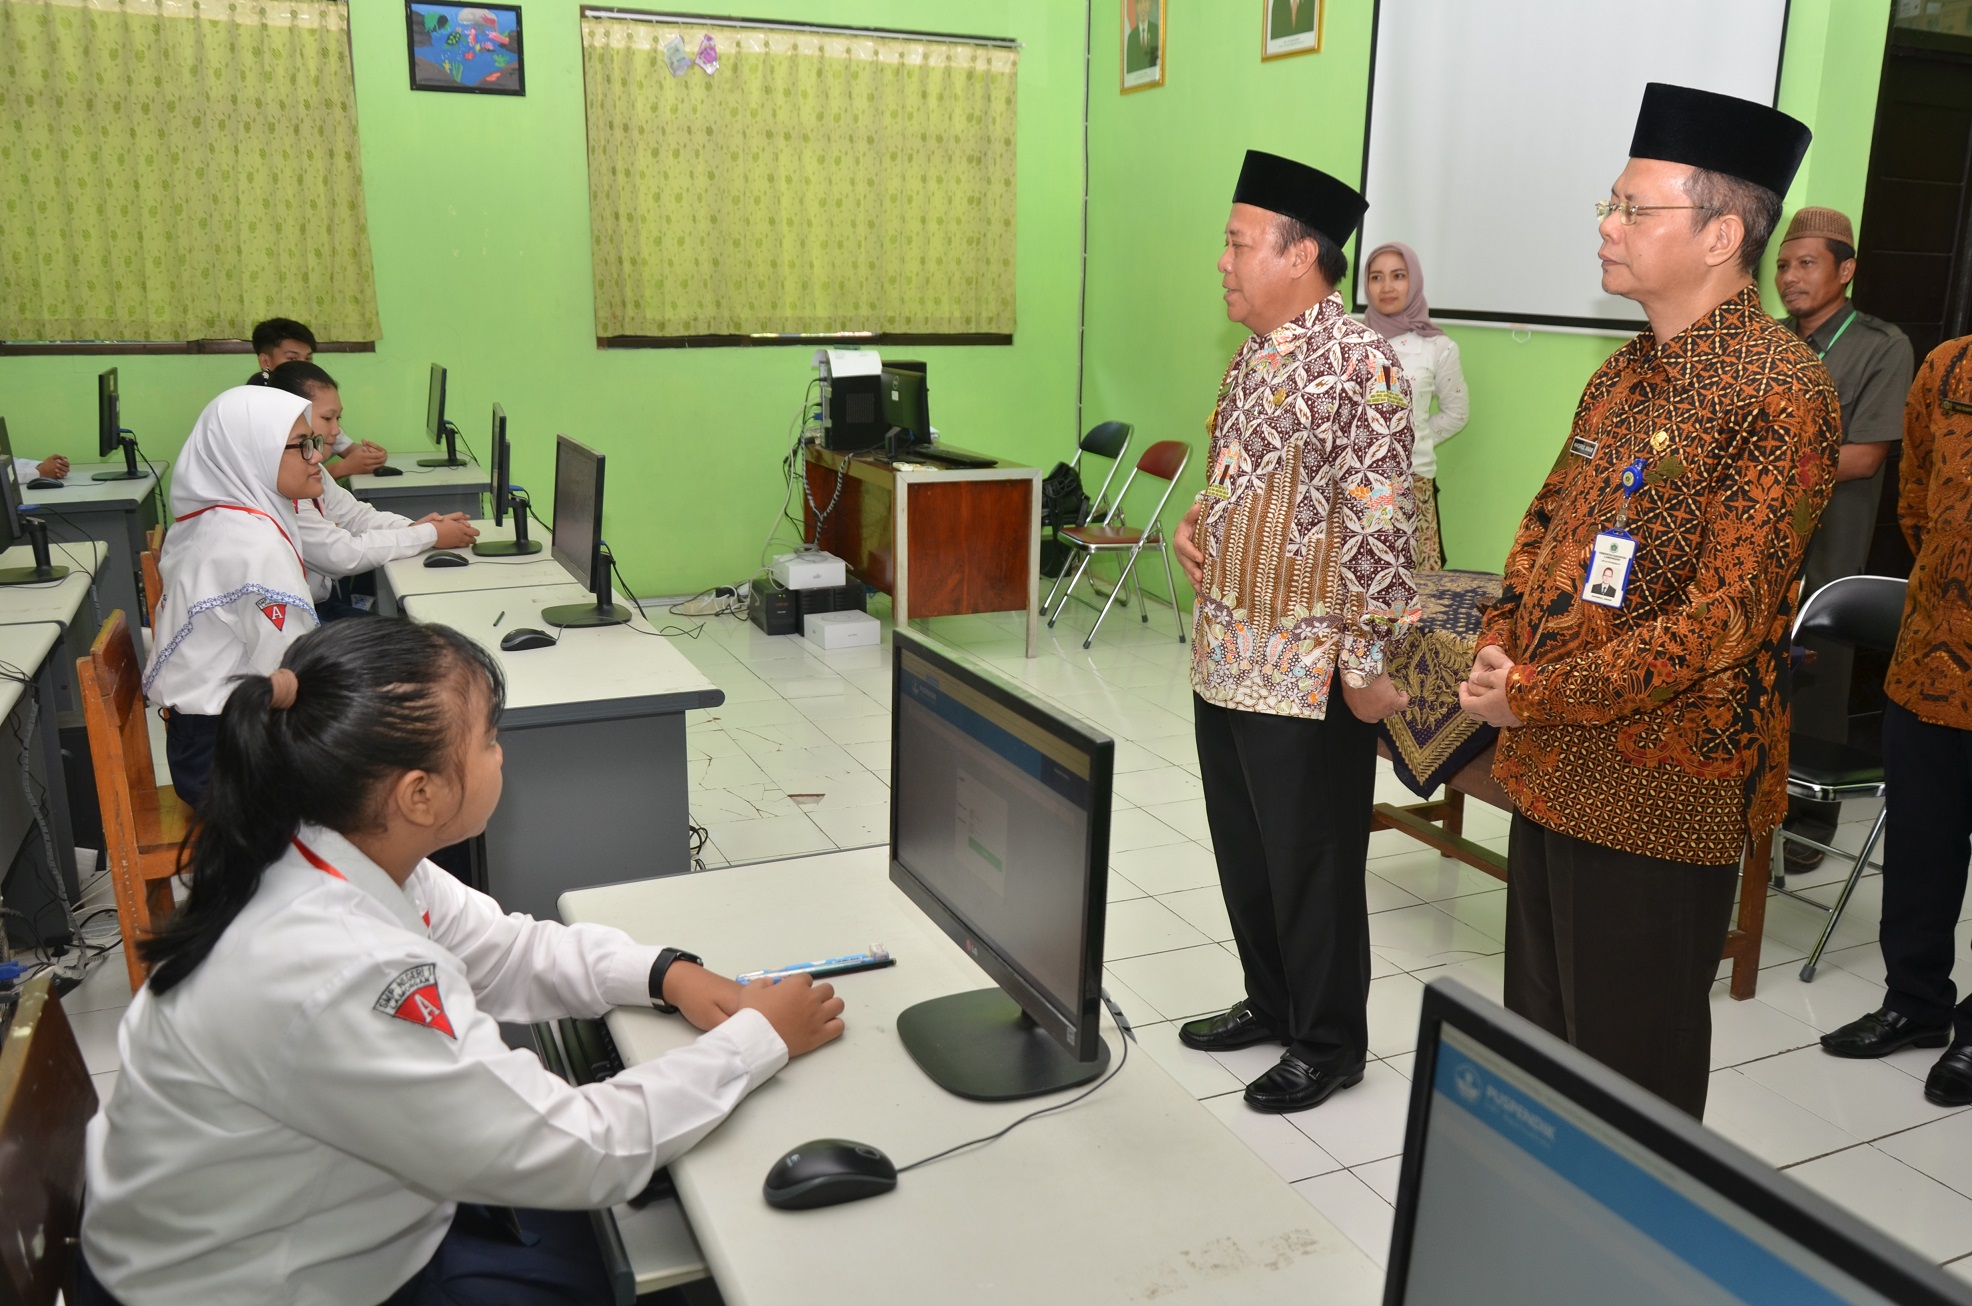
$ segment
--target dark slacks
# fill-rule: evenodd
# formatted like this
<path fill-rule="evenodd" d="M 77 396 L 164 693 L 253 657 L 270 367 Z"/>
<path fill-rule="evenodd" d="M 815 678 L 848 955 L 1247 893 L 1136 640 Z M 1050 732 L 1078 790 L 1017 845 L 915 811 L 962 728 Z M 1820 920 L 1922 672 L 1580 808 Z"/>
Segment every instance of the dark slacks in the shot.
<path fill-rule="evenodd" d="M 1194 699 L 1195 732 L 1207 812 L 1221 883 L 1245 977 L 1247 1000 L 1263 1019 L 1286 1033 L 1295 1054 L 1315 1067 L 1346 1066 L 1363 1060 L 1367 1044 L 1366 1008 L 1370 961 L 1364 877 L 1375 779 L 1375 730 L 1348 711 L 1337 688 L 1324 721 L 1231 710 Z"/>
<path fill-rule="evenodd" d="M 1711 1026 L 1709 997 L 1730 923 L 1738 875 L 1737 865 L 1696 865 L 1626 853 L 1550 831 L 1516 812 L 1510 831 L 1505 986 L 1505 1006 L 1695 1117 L 1702 1117 L 1708 1085 Z"/>
<path fill-rule="evenodd" d="M 166 752 L 171 781 L 177 795 L 195 809 L 200 805 L 207 789 L 216 754 L 216 742 L 221 718 L 217 715 L 204 715 L 184 713 L 172 710 L 166 719 Z"/>
<path fill-rule="evenodd" d="M 1880 943 L 1886 967 L 1888 1008 L 1928 1026 L 1952 1023 L 1956 1040 L 1972 1039 L 1972 996 L 1959 1003 L 1951 976 L 1954 959 L 1954 932 L 1967 889 L 1968 857 L 1972 857 L 1972 731 L 1929 724 L 1893 701 L 1885 704 L 1883 727 L 1887 814 L 1885 832 Z"/>

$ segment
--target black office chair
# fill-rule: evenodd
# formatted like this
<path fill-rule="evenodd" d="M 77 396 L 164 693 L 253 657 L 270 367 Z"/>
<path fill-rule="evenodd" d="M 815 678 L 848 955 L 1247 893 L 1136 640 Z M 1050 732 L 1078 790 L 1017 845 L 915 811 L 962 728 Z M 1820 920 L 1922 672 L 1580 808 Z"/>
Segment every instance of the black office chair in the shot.
<path fill-rule="evenodd" d="M 1859 852 L 1851 854 L 1780 828 L 1773 839 L 1771 879 L 1774 890 L 1829 913 L 1827 923 L 1799 975 L 1803 982 L 1811 982 L 1824 951 L 1884 829 L 1887 808 L 1878 815 Z M 1797 645 L 1805 635 L 1863 650 L 1894 652 L 1904 607 L 1906 582 L 1897 578 L 1865 575 L 1839 578 L 1811 594 L 1797 616 L 1791 637 Z M 1868 750 L 1790 731 L 1788 794 L 1821 802 L 1885 796 L 1884 770 L 1880 750 Z M 1789 840 L 1854 863 L 1832 909 L 1785 886 L 1783 853 Z"/>
<path fill-rule="evenodd" d="M 1084 521 L 1072 524 L 1082 525 L 1089 521 L 1106 522 L 1113 511 L 1113 505 L 1107 505 L 1107 495 L 1126 454 L 1133 432 L 1132 424 L 1120 421 L 1106 421 L 1090 429 L 1080 440 L 1068 466 L 1079 474 L 1084 456 L 1089 455 L 1110 460 L 1109 470 L 1101 486 L 1091 500 L 1089 513 Z M 1056 598 L 1072 567 L 1064 564 L 1041 608 L 1044 613 L 1052 609 Z M 1121 600 L 1127 605 L 1127 595 Z"/>

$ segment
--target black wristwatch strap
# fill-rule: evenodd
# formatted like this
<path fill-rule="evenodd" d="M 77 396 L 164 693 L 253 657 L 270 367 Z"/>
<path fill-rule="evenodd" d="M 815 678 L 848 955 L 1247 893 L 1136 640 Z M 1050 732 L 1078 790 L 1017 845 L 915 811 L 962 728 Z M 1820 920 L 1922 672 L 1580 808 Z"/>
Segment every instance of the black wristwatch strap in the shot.
<path fill-rule="evenodd" d="M 667 947 L 660 952 L 650 971 L 649 992 L 652 1003 L 657 1011 L 667 1014 L 675 1014 L 679 1008 L 667 1002 L 663 999 L 664 983 L 669 969 L 674 962 L 683 961 L 703 966 L 703 959 L 698 955 L 678 949 Z"/>

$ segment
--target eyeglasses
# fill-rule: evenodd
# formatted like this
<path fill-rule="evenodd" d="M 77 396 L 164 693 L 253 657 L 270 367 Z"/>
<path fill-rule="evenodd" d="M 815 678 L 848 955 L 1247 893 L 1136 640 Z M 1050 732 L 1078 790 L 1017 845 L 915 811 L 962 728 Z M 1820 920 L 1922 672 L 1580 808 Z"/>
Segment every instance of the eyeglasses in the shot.
<path fill-rule="evenodd" d="M 1710 206 L 1694 205 L 1639 205 L 1634 203 L 1610 201 L 1596 201 L 1595 210 L 1599 221 L 1606 219 L 1614 213 L 1624 226 L 1634 226 L 1639 215 L 1648 212 L 1687 210 L 1713 212 Z"/>
<path fill-rule="evenodd" d="M 317 434 L 304 437 L 295 442 L 285 445 L 284 449 L 290 451 L 300 450 L 306 456 L 312 454 L 319 457 L 322 451 L 325 441 L 325 436 Z"/>

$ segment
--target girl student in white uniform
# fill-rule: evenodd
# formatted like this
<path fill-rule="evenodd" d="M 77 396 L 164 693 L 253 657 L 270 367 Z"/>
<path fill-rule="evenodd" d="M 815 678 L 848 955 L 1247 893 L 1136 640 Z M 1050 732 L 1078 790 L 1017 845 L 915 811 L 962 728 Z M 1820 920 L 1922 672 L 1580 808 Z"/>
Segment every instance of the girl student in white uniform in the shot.
<path fill-rule="evenodd" d="M 1413 485 L 1416 502 L 1416 571 L 1441 571 L 1445 565 L 1436 494 L 1436 447 L 1463 429 L 1469 419 L 1469 396 L 1462 373 L 1458 346 L 1430 319 L 1421 269 L 1415 252 L 1405 243 L 1387 242 L 1377 247 L 1363 265 L 1368 324 L 1390 343 L 1412 388 Z"/>
<path fill-rule="evenodd" d="M 296 502 L 300 546 L 318 616 L 323 622 L 364 613 L 336 594 L 336 580 L 372 570 L 383 563 L 435 549 L 468 547 L 479 535 L 464 513 L 431 514 L 416 520 L 377 509 L 357 498 L 325 473 L 319 497 Z M 312 431 L 332 443 L 340 438 L 341 402 L 338 385 L 326 371 L 311 361 L 283 361 L 264 375 L 264 384 L 308 399 Z"/>
<path fill-rule="evenodd" d="M 246 674 L 225 706 L 207 803 L 189 846 L 190 895 L 160 933 L 140 945 L 152 971 L 119 1026 L 120 1080 L 88 1130 L 83 1301 L 128 1304 L 332 1303 L 339 1306 L 610 1301 L 583 1211 L 627 1201 L 787 1061 L 840 1035 L 842 1001 L 808 977 L 745 987 L 614 929 L 513 916 L 425 859 L 430 852 L 482 832 L 501 794 L 501 675 L 485 651 L 452 629 L 386 618 L 332 623 L 292 645 L 272 675 Z M 572 1087 L 502 1040 L 498 1022 L 532 1022 L 656 1003 L 708 1031 L 693 1044 L 594 1084 Z M 489 1211 L 474 1202 L 550 1209 Z"/>
<path fill-rule="evenodd" d="M 265 387 L 240 386 L 224 392 L 207 405 L 175 462 L 170 492 L 171 525 L 158 560 L 164 588 L 153 622 L 153 648 L 143 681 L 147 701 L 166 710 L 167 757 L 177 793 L 196 807 L 201 803 L 212 762 L 219 715 L 239 674 L 272 672 L 289 644 L 318 624 L 300 548 L 294 503 L 321 494 L 321 439 L 311 432 L 308 400 Z"/>

